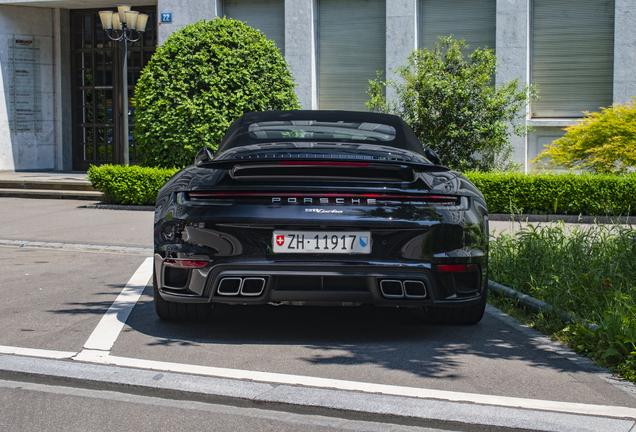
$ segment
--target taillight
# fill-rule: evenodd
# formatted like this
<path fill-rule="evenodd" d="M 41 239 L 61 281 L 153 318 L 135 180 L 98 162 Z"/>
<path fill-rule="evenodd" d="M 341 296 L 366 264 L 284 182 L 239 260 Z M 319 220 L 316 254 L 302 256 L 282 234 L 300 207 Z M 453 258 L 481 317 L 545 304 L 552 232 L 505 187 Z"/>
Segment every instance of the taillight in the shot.
<path fill-rule="evenodd" d="M 196 260 L 174 259 L 166 259 L 163 264 L 170 267 L 183 268 L 201 268 L 205 267 L 208 263 L 208 261 L 200 260 Z"/>

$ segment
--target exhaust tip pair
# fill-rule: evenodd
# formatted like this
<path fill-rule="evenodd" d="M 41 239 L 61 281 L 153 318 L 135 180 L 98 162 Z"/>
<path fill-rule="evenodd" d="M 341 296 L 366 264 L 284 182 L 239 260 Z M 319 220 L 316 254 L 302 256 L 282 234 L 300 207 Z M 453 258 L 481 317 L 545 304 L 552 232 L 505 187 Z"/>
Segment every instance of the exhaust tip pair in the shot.
<path fill-rule="evenodd" d="M 426 284 L 422 281 L 414 280 L 394 280 L 386 279 L 380 281 L 380 291 L 385 298 L 396 299 L 406 298 L 409 299 L 421 299 L 426 298 L 427 294 Z"/>
<path fill-rule="evenodd" d="M 217 294 L 225 296 L 258 296 L 262 294 L 264 290 L 266 281 L 264 277 L 249 277 L 245 278 L 237 277 L 227 277 L 220 280 L 217 290 Z"/>

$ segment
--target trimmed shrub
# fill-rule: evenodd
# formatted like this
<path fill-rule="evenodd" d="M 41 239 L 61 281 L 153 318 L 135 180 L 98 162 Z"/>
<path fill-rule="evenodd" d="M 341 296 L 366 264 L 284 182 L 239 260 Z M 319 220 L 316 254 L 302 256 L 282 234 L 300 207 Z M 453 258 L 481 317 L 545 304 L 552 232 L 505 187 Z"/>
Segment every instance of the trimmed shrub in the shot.
<path fill-rule="evenodd" d="M 295 85 L 287 64 L 273 42 L 266 39 L 262 33 L 239 21 L 218 18 L 211 21 L 204 20 L 188 25 L 172 34 L 157 50 L 143 72 L 135 88 L 135 124 L 134 135 L 142 156 L 142 162 L 144 166 L 181 167 L 191 165 L 197 152 L 204 146 L 217 148 L 226 130 L 234 120 L 246 112 L 296 109 L 300 108 L 294 89 Z"/>
<path fill-rule="evenodd" d="M 477 172 L 464 173 L 484 194 L 490 213 L 506 213 L 592 215 L 636 215 L 636 174 L 622 176 L 597 174 L 533 174 L 494 172 L 487 173 Z"/>
<path fill-rule="evenodd" d="M 87 174 L 93 188 L 103 192 L 107 203 L 114 204 L 137 205 L 154 205 L 159 189 L 180 169 L 155 168 L 135 166 L 112 165 L 90 166 Z"/>

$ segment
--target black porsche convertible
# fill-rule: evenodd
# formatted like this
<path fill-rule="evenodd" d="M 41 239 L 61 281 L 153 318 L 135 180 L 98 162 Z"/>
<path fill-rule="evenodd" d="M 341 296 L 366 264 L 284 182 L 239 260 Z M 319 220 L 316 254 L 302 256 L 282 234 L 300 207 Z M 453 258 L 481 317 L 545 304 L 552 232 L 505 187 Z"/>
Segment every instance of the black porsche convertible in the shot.
<path fill-rule="evenodd" d="M 163 319 L 196 319 L 208 317 L 215 303 L 245 304 L 330 305 L 374 304 L 378 306 L 423 308 L 426 322 L 442 324 L 474 324 L 481 320 L 486 304 L 488 258 L 488 215 L 483 195 L 466 177 L 443 166 L 435 153 L 423 147 L 410 127 L 397 116 L 362 112 L 307 110 L 247 113 L 235 121 L 227 131 L 215 154 L 207 146 L 198 153 L 194 166 L 181 170 L 161 189 L 156 202 L 154 222 L 154 301 L 157 314 Z"/>

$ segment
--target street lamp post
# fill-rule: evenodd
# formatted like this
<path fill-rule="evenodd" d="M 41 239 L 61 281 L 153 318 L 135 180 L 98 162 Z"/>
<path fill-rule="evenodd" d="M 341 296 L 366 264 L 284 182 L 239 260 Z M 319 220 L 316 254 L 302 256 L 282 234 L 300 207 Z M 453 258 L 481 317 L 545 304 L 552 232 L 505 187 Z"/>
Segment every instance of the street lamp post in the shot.
<path fill-rule="evenodd" d="M 128 103 L 127 47 L 128 42 L 135 42 L 139 40 L 146 27 L 148 15 L 131 10 L 131 6 L 127 5 L 117 5 L 117 12 L 109 11 L 100 11 L 99 14 L 102 26 L 109 38 L 114 41 L 122 41 L 122 67 L 123 71 L 122 80 L 122 111 L 123 117 L 122 140 L 124 148 L 124 164 L 129 166 L 129 158 Z M 134 35 L 135 31 L 139 34 L 135 39 Z"/>

